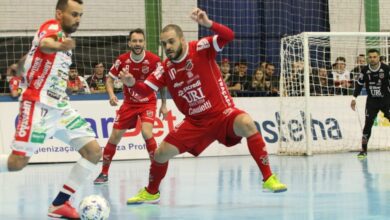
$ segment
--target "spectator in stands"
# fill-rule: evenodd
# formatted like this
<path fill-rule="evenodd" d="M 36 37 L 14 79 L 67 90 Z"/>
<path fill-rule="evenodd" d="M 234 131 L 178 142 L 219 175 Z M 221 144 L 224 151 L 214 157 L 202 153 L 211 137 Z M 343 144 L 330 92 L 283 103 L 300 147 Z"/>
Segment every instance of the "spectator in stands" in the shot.
<path fill-rule="evenodd" d="M 260 65 L 255 71 L 252 77 L 252 80 L 251 85 L 249 90 L 254 91 L 260 91 L 265 92 L 265 75 Z"/>
<path fill-rule="evenodd" d="M 228 87 L 229 85 L 230 87 L 231 81 L 231 76 L 232 76 L 230 64 L 229 60 L 227 58 L 223 58 L 225 59 L 222 59 L 220 67 L 221 72 L 223 79 Z"/>
<path fill-rule="evenodd" d="M 296 61 L 291 64 L 291 71 L 287 77 L 286 87 L 288 96 L 300 96 L 304 95 L 304 62 L 300 60 Z M 312 74 L 310 74 L 311 79 L 312 78 Z"/>
<path fill-rule="evenodd" d="M 346 61 L 345 57 L 337 57 L 334 66 L 332 73 L 337 94 L 347 95 L 348 93 L 348 89 L 351 88 L 352 82 L 350 77 L 350 73 L 346 68 Z"/>
<path fill-rule="evenodd" d="M 67 93 L 74 94 L 82 93 L 89 94 L 91 93 L 87 82 L 86 81 L 82 76 L 79 76 L 78 71 L 75 64 L 73 62 L 69 68 L 69 77 L 67 83 Z"/>
<path fill-rule="evenodd" d="M 17 97 L 21 94 L 22 90 L 22 89 L 20 86 L 22 78 L 20 72 L 18 72 L 18 64 L 14 63 L 16 64 L 12 64 L 7 70 L 7 80 L 9 84 L 9 89 L 10 95 L 12 98 L 16 98 Z"/>
<path fill-rule="evenodd" d="M 90 89 L 91 93 L 105 93 L 106 91 L 106 85 L 105 87 L 106 82 L 105 67 L 103 63 L 102 62 L 98 62 L 93 65 L 94 69 L 93 74 L 89 77 L 86 80 Z"/>
<path fill-rule="evenodd" d="M 248 67 L 246 60 L 242 59 L 238 64 L 238 72 L 232 75 L 231 80 L 231 86 L 227 88 L 232 92 L 237 91 L 244 91 L 249 89 L 250 84 L 247 73 Z"/>
<path fill-rule="evenodd" d="M 324 67 L 321 67 L 317 69 L 316 73 L 313 73 L 313 82 L 311 85 L 310 92 L 311 90 L 311 95 L 318 96 L 330 96 L 335 94 L 335 89 L 334 87 L 331 73 Z"/>
<path fill-rule="evenodd" d="M 259 68 L 260 67 L 262 72 L 265 73 L 266 67 L 267 66 L 267 62 L 265 61 L 261 61 L 263 62 L 260 62 Z"/>
<path fill-rule="evenodd" d="M 279 94 L 279 78 L 275 73 L 275 68 L 274 64 L 270 63 L 268 63 L 266 64 L 265 73 L 265 81 L 268 83 L 267 81 L 269 81 L 270 85 L 269 84 L 270 92 L 269 90 L 270 95 L 274 96 Z"/>
<path fill-rule="evenodd" d="M 366 60 L 366 56 L 363 54 L 359 54 L 356 58 L 356 66 L 351 70 L 350 77 L 351 80 L 356 81 L 358 79 L 359 75 L 360 74 L 363 67 L 367 65 Z M 352 85 L 353 87 L 353 82 Z"/>
<path fill-rule="evenodd" d="M 16 75 L 17 69 L 18 67 L 16 63 L 15 63 L 13 64 L 12 64 L 7 68 L 6 73 L 1 75 L 0 82 L 0 93 L 10 93 L 10 87 L 9 82 L 14 75 Z"/>

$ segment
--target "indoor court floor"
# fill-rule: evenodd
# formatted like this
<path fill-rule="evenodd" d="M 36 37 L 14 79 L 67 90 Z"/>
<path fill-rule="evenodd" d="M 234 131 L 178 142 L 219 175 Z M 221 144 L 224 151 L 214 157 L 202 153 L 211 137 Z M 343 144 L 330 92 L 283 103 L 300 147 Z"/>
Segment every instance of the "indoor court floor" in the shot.
<path fill-rule="evenodd" d="M 390 219 L 390 152 L 369 152 L 368 158 L 362 161 L 358 160 L 355 153 L 317 155 L 309 157 L 271 156 L 270 160 L 273 170 L 288 187 L 288 191 L 283 193 L 262 192 L 262 178 L 255 163 L 250 156 L 188 158 L 171 160 L 168 171 L 161 188 L 161 200 L 159 205 L 126 205 L 127 198 L 136 194 L 138 190 L 147 184 L 149 160 L 118 161 L 113 162 L 110 171 L 110 183 L 96 187 L 92 182 L 99 170 L 89 180 L 79 191 L 72 201 L 77 205 L 82 197 L 92 194 L 102 194 L 111 204 L 110 220 L 137 219 L 141 220 L 158 219 L 192 219 L 196 220 L 217 219 L 270 219 L 274 220 L 285 219 L 309 220 L 360 219 Z M 0 173 L 0 220 L 24 219 L 46 219 L 48 206 L 67 176 L 72 164 L 47 164 L 31 165 L 19 173 Z"/>

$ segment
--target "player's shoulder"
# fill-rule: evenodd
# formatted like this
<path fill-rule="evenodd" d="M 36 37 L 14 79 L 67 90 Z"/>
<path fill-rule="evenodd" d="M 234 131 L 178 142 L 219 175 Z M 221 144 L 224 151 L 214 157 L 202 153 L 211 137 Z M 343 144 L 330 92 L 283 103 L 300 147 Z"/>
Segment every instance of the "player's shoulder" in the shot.
<path fill-rule="evenodd" d="M 48 20 L 47 20 L 41 24 L 40 29 L 45 29 L 53 31 L 59 31 L 61 28 L 59 21 L 58 21 L 54 19 L 50 19 Z"/>
<path fill-rule="evenodd" d="M 381 68 L 386 71 L 389 71 L 390 67 L 389 69 L 389 66 L 383 63 L 381 63 Z"/>
<path fill-rule="evenodd" d="M 150 59 L 155 61 L 156 60 L 160 61 L 160 57 L 152 52 L 150 51 L 145 51 L 145 59 Z"/>
<path fill-rule="evenodd" d="M 130 53 L 128 52 L 124 53 L 123 53 L 118 56 L 117 59 L 122 60 L 120 61 L 125 61 L 125 60 L 130 58 Z"/>

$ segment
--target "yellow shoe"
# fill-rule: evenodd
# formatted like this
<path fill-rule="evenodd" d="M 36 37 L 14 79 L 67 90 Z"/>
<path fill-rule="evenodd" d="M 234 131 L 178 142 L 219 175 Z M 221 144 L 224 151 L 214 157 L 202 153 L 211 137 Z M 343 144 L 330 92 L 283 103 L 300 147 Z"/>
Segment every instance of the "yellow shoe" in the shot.
<path fill-rule="evenodd" d="M 273 174 L 263 183 L 263 188 L 265 191 L 269 191 L 274 192 L 274 193 L 287 191 L 287 186 L 279 181 L 277 177 Z"/>
<path fill-rule="evenodd" d="M 160 194 L 159 192 L 155 194 L 151 194 L 148 192 L 147 192 L 145 188 L 144 188 L 140 190 L 137 195 L 133 197 L 128 199 L 127 202 L 128 205 L 137 204 L 144 204 L 142 203 L 151 204 L 155 204 L 159 202 L 160 198 Z"/>

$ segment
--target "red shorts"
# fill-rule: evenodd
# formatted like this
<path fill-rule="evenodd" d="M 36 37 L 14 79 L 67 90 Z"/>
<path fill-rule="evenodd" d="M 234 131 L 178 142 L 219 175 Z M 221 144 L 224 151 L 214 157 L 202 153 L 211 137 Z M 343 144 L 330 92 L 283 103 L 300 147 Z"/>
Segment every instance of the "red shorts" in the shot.
<path fill-rule="evenodd" d="M 194 124 L 189 120 L 185 119 L 179 124 L 167 135 L 164 141 L 177 147 L 180 153 L 188 152 L 195 156 L 197 156 L 205 150 L 210 144 L 216 140 L 228 147 L 238 144 L 241 141 L 242 137 L 237 136 L 234 132 L 233 126 L 235 118 L 240 114 L 247 113 L 243 111 L 235 108 L 231 108 L 226 110 L 218 116 L 213 118 L 205 119 L 204 122 Z"/>
<path fill-rule="evenodd" d="M 119 129 L 119 130 L 135 128 L 137 123 L 138 118 L 140 118 L 141 122 L 149 122 L 153 124 L 155 119 L 156 113 L 156 105 L 144 105 L 136 106 L 125 103 L 124 102 L 118 111 L 117 109 L 116 116 L 113 127 L 115 129 Z"/>

